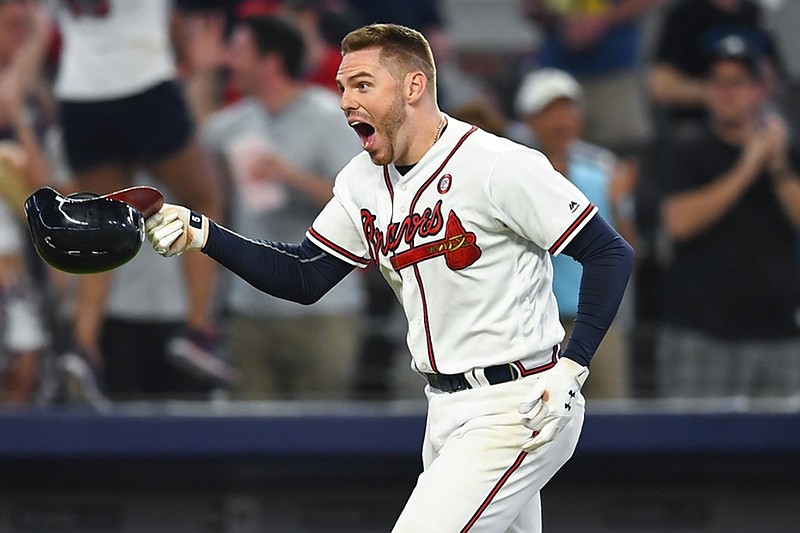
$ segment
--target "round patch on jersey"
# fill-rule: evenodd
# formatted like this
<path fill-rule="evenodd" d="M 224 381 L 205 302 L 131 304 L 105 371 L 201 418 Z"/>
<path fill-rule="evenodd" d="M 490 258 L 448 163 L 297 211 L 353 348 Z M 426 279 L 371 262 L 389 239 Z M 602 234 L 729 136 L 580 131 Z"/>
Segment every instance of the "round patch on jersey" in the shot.
<path fill-rule="evenodd" d="M 444 174 L 440 179 L 437 185 L 437 189 L 441 195 L 449 191 L 452 183 L 452 176 L 449 174 Z"/>

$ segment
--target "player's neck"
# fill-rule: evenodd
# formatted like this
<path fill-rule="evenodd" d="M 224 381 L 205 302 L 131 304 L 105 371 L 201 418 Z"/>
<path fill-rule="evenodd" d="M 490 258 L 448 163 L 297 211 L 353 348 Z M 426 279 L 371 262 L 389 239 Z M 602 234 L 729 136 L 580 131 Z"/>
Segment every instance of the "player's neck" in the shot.
<path fill-rule="evenodd" d="M 403 127 L 405 135 L 408 140 L 408 149 L 394 161 L 395 165 L 406 166 L 418 163 L 440 138 L 443 131 L 447 124 L 447 120 L 445 116 L 437 107 L 432 110 L 433 111 L 422 114 L 420 120 L 413 120 L 410 114 Z"/>

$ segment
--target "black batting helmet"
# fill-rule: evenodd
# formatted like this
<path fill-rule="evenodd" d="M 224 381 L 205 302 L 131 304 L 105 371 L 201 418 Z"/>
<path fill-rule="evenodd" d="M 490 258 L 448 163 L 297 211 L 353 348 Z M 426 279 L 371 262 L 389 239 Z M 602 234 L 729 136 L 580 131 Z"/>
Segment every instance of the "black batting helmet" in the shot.
<path fill-rule="evenodd" d="M 117 268 L 131 259 L 137 254 L 144 239 L 144 218 L 138 209 L 122 201 L 102 197 L 89 193 L 80 193 L 65 197 L 50 187 L 43 187 L 29 196 L 24 205 L 28 224 L 35 248 L 44 261 L 60 270 L 78 274 L 97 273 Z"/>

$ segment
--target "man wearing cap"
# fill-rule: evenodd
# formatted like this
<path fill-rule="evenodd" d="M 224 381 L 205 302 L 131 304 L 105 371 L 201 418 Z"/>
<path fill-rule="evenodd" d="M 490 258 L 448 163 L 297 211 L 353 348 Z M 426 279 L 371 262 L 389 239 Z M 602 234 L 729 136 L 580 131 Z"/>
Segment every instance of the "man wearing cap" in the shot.
<path fill-rule="evenodd" d="M 741 37 L 733 36 L 722 40 L 713 53 L 707 73 L 706 103 L 710 119 L 703 131 L 677 146 L 669 158 L 668 191 L 662 205 L 663 225 L 673 244 L 672 262 L 667 271 L 665 283 L 665 327 L 657 346 L 658 382 L 662 396 L 699 397 L 743 396 L 779 397 L 796 394 L 800 387 L 800 279 L 797 268 L 796 230 L 800 227 L 800 153 L 790 145 L 784 121 L 768 106 L 762 57 Z"/>
<path fill-rule="evenodd" d="M 635 233 L 633 229 L 631 195 L 635 182 L 636 171 L 632 165 L 619 161 L 611 151 L 582 140 L 585 123 L 582 88 L 574 77 L 567 72 L 551 68 L 544 68 L 526 75 L 518 91 L 515 104 L 517 116 L 525 127 L 520 137 L 527 137 L 527 143 L 543 152 L 556 169 L 580 189 L 598 208 L 604 219 L 611 221 L 628 242 L 635 243 Z M 593 368 L 592 384 L 586 387 L 586 394 L 598 398 L 618 398 L 628 396 L 629 388 L 626 341 L 618 324 L 613 324 L 597 351 L 601 354 Z M 563 327 L 570 333 L 577 313 L 578 293 L 581 277 L 581 266 L 570 257 L 553 257 L 554 278 L 553 286 Z"/>

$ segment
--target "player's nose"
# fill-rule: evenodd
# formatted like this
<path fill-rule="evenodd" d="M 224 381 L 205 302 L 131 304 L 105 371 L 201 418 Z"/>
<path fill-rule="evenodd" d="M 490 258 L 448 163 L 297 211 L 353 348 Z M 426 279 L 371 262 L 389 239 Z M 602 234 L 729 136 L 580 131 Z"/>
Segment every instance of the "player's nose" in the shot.
<path fill-rule="evenodd" d="M 341 94 L 340 103 L 340 107 L 345 113 L 347 115 L 351 112 L 359 107 L 357 101 L 352 97 L 352 93 L 348 90 L 344 90 Z"/>

